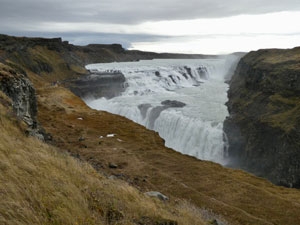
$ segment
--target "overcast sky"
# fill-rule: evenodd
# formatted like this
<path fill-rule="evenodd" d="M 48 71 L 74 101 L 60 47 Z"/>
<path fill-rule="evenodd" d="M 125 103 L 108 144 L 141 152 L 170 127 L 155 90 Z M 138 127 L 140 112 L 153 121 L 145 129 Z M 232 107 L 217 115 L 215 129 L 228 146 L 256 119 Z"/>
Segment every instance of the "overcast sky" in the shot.
<path fill-rule="evenodd" d="M 91 43 L 120 43 L 126 48 L 162 52 L 177 52 L 215 54 L 255 50 L 261 48 L 288 48 L 300 46 L 300 0 L 167 0 L 50 0 L 0 0 L 0 33 L 21 36 L 61 37 L 76 45 L 85 45 Z"/>

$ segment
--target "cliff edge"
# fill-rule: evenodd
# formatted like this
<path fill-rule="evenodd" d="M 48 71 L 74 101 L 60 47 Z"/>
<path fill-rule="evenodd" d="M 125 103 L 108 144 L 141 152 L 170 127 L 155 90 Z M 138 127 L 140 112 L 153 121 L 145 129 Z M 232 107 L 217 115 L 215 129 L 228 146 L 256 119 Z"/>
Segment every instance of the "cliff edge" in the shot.
<path fill-rule="evenodd" d="M 262 50 L 251 52 L 241 59 L 231 80 L 228 95 L 229 100 L 227 104 L 230 116 L 224 121 L 224 130 L 227 135 L 229 146 L 228 153 L 232 166 L 242 168 L 255 174 L 266 178 L 276 184 L 291 187 L 300 187 L 300 90 L 300 47 L 288 50 L 280 50 L 276 49 Z"/>
<path fill-rule="evenodd" d="M 123 117 L 88 108 L 83 101 L 61 85 L 61 81 L 82 75 L 87 72 L 82 65 L 89 59 L 96 60 L 98 56 L 106 60 L 114 59 L 97 51 L 98 44 L 91 53 L 85 53 L 85 47 L 72 46 L 60 39 L 34 39 L 10 37 L 2 38 L 0 34 L 0 59 L 3 63 L 2 76 L 7 82 L 0 82 L 0 86 L 4 92 L 9 82 L 22 82 L 29 78 L 35 90 L 32 106 L 38 105 L 37 116 L 35 107 L 33 115 L 52 137 L 51 141 L 45 143 L 24 134 L 24 123 L 19 121 L 11 111 L 10 107 L 13 102 L 1 90 L 0 93 L 0 224 L 150 224 L 178 224 L 182 225 L 199 224 L 239 225 L 244 224 L 266 225 L 273 224 L 300 224 L 300 190 L 275 186 L 269 182 L 240 170 L 225 168 L 217 164 L 181 154 L 165 147 L 164 142 L 157 134 Z M 157 199 L 151 199 L 143 193 L 158 191 L 170 199 L 163 202 Z M 123 53 L 118 54 L 108 46 L 102 50 L 107 51 L 120 58 Z M 22 96 L 23 90 L 17 85 L 13 91 Z M 28 90 L 32 87 L 28 81 Z"/>

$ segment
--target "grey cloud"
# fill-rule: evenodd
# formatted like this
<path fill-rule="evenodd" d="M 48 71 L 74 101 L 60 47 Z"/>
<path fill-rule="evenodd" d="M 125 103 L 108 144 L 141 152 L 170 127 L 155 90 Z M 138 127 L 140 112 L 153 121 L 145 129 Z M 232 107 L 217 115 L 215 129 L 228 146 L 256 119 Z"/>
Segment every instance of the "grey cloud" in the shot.
<path fill-rule="evenodd" d="M 55 27 L 49 28 L 45 27 L 46 32 L 41 33 L 38 28 L 45 23 L 71 23 L 86 22 L 116 24 L 137 24 L 148 21 L 171 20 L 175 20 L 205 18 L 219 18 L 243 14 L 258 14 L 282 11 L 291 11 L 300 10 L 300 5 L 299 0 L 216 0 L 113 0 L 88 0 L 84 1 L 74 0 L 1 0 L 0 7 L 0 33 L 23 36 L 63 37 L 64 40 L 68 40 L 74 44 L 83 45 L 90 43 L 120 43 L 126 48 L 130 47 L 133 42 L 144 42 L 163 41 L 167 39 L 171 41 L 173 38 L 151 35 L 96 33 L 91 30 L 85 33 L 64 32 L 58 33 Z"/>
<path fill-rule="evenodd" d="M 78 45 L 86 45 L 92 43 L 97 43 L 108 44 L 117 43 L 122 44 L 123 48 L 128 48 L 132 47 L 130 43 L 139 42 L 148 42 L 159 41 L 159 40 L 167 38 L 168 37 L 163 36 L 149 35 L 127 34 L 123 34 L 103 33 L 67 33 L 63 35 L 64 39 L 68 40 L 72 43 Z"/>
<path fill-rule="evenodd" d="M 300 10 L 299 0 L 251 0 L 230 0 L 226 1 L 222 0 L 154 0 L 120 0 L 116 1 L 106 0 L 91 0 L 87 1 L 69 0 L 60 1 L 56 0 L 49 1 L 45 0 L 2 0 L 1 3 L 0 13 L 1 23 L 12 21 L 19 21 L 25 23 L 30 23 L 35 21 L 60 22 L 93 22 L 114 23 L 127 24 L 138 23 L 147 21 L 203 18 L 222 17 L 243 14 L 255 14 L 288 10 Z"/>
<path fill-rule="evenodd" d="M 168 38 L 168 37 L 156 35 L 130 34 L 125 34 L 103 33 L 83 33 L 77 32 L 63 33 L 49 32 L 45 33 L 37 32 L 26 32 L 26 33 L 18 31 L 10 31 L 5 34 L 16 36 L 39 37 L 51 38 L 60 37 L 64 40 L 66 40 L 73 44 L 82 46 L 95 43 L 107 44 L 120 43 L 124 48 L 128 48 L 132 47 L 130 43 L 139 42 L 153 42 L 163 40 Z"/>

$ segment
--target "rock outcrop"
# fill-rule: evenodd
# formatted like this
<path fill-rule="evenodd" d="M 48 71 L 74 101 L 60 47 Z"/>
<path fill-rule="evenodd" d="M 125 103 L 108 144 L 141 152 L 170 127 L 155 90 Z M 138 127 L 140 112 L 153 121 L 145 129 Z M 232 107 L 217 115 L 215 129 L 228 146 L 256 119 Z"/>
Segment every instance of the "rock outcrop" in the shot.
<path fill-rule="evenodd" d="M 17 117 L 24 121 L 28 127 L 27 132 L 31 135 L 38 137 L 40 139 L 44 140 L 44 137 L 38 125 L 36 117 L 37 117 L 37 102 L 36 98 L 35 91 L 32 84 L 28 78 L 24 75 L 17 72 L 9 66 L 0 63 L 0 90 L 8 96 L 12 101 L 12 105 Z"/>
<path fill-rule="evenodd" d="M 111 98 L 120 95 L 126 88 L 125 80 L 125 76 L 120 72 L 115 72 L 113 73 L 93 73 L 86 76 L 82 76 L 76 79 L 67 80 L 64 82 L 65 86 L 69 88 L 72 92 L 83 99 L 89 98 L 93 99 L 102 98 L 100 97 Z"/>
<path fill-rule="evenodd" d="M 145 59 L 162 58 L 206 58 L 206 55 L 196 54 L 175 54 L 163 53 L 145 52 L 134 50 L 126 50 L 119 44 L 92 44 L 85 46 L 76 46 L 71 44 L 67 41 L 64 41 L 60 38 L 54 38 L 50 39 L 44 38 L 38 38 L 16 37 L 0 34 L 0 62 L 3 62 L 8 59 L 12 61 L 28 68 L 35 73 L 39 74 L 55 72 L 55 67 L 60 67 L 60 71 L 64 67 L 70 70 L 77 72 L 73 65 L 84 67 L 86 64 L 105 62 L 136 61 Z M 210 55 L 209 57 L 218 57 Z M 55 56 L 59 56 L 60 60 Z M 70 78 L 69 73 L 67 77 Z"/>
<path fill-rule="evenodd" d="M 224 128 L 229 144 L 228 154 L 230 159 L 231 165 L 237 167 L 245 169 L 258 175 L 264 177 L 277 184 L 290 187 L 300 187 L 300 75 L 300 48 L 295 48 L 290 50 L 282 50 L 274 49 L 251 52 L 241 59 L 230 83 L 230 88 L 228 92 L 228 96 L 229 100 L 227 104 L 230 116 L 224 121 Z"/>
<path fill-rule="evenodd" d="M 28 78 L 23 75 L 18 73 L 14 70 L 8 66 L 0 64 L 1 69 L 0 74 L 0 90 L 4 92 L 8 96 L 12 99 L 13 104 L 13 108 L 19 118 L 20 118 L 30 126 L 35 126 L 36 121 L 37 109 L 35 91 L 31 83 Z"/>

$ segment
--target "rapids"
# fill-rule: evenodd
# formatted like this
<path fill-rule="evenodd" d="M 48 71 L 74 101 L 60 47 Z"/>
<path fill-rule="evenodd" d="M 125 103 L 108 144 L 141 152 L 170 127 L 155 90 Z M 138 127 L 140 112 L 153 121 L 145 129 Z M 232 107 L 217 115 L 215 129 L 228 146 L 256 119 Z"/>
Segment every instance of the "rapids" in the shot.
<path fill-rule="evenodd" d="M 165 141 L 166 146 L 182 153 L 194 156 L 200 159 L 213 161 L 218 163 L 225 164 L 225 160 L 227 144 L 223 132 L 223 122 L 228 113 L 226 106 L 228 85 L 224 82 L 225 76 L 227 76 L 233 64 L 237 59 L 235 56 L 210 59 L 164 59 L 144 60 L 137 62 L 107 63 L 86 65 L 87 69 L 101 73 L 112 73 L 115 71 L 123 73 L 126 79 L 125 85 L 126 89 L 120 96 L 109 99 L 104 98 L 96 99 L 85 99 L 85 102 L 92 108 L 106 111 L 124 116 L 150 129 L 157 131 Z"/>

